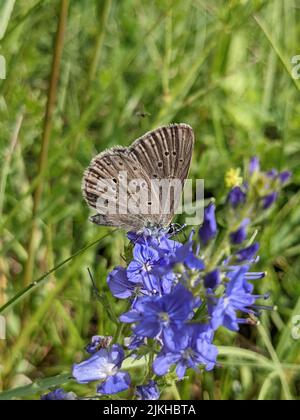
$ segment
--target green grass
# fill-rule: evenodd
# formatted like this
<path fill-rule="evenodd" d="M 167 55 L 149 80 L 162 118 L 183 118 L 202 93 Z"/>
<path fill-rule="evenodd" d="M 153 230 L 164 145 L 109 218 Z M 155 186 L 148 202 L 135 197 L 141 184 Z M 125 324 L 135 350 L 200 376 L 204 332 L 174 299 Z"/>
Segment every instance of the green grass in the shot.
<path fill-rule="evenodd" d="M 294 340 L 291 335 L 293 315 L 300 315 L 300 144 L 299 139 L 300 83 L 292 78 L 291 56 L 300 54 L 300 10 L 295 0 L 230 0 L 164 0 L 147 2 L 140 0 L 70 0 L 66 18 L 67 1 L 3 0 L 0 6 L 0 52 L 7 60 L 7 79 L 0 82 L 0 306 L 51 269 L 111 231 L 91 225 L 88 221 L 89 212 L 82 199 L 80 185 L 83 171 L 95 153 L 116 144 L 127 145 L 149 129 L 170 122 L 186 122 L 193 126 L 196 134 L 196 144 L 191 173 L 192 177 L 205 179 L 207 192 L 222 200 L 224 192 L 224 175 L 229 168 L 242 166 L 247 157 L 259 154 L 265 168 L 291 169 L 294 174 L 292 184 L 285 192 L 277 209 L 259 232 L 261 247 L 261 268 L 268 271 L 268 277 L 261 282 L 260 292 L 272 291 L 272 303 L 278 305 L 278 312 L 263 314 L 261 328 L 243 329 L 238 336 L 221 331 L 216 340 L 221 345 L 220 366 L 212 373 L 191 376 L 189 381 L 177 384 L 181 399 L 300 399 L 300 340 Z M 0 343 L 0 390 L 26 386 L 10 396 L 18 398 L 38 397 L 39 391 L 48 388 L 48 378 L 68 373 L 72 362 L 82 359 L 84 345 L 93 333 L 115 334 L 111 316 L 118 316 L 125 307 L 107 294 L 106 277 L 108 270 L 121 262 L 125 241 L 123 232 L 115 232 L 50 274 L 6 311 L 8 338 Z M 107 297 L 100 302 L 93 297 L 87 266 L 92 270 L 99 289 Z M 177 398 L 177 393 L 171 385 L 164 393 L 164 398 Z M 135 374 L 138 379 L 143 373 L 140 366 L 135 366 Z M 66 376 L 60 377 L 52 383 L 64 383 Z M 141 111 L 148 113 L 144 119 L 139 115 Z M 60 13 L 60 36 L 57 37 Z M 70 388 L 77 390 L 76 384 L 69 384 Z M 38 380 L 40 385 L 27 385 Z"/>

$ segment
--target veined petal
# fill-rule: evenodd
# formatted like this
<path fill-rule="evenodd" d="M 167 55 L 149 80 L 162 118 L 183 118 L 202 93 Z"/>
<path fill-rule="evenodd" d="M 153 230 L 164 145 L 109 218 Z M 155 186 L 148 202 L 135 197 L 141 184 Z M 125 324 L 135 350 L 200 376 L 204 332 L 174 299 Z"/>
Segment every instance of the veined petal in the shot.
<path fill-rule="evenodd" d="M 101 384 L 97 387 L 97 392 L 101 394 L 109 395 L 118 393 L 127 390 L 129 387 L 131 382 L 130 375 L 126 372 L 118 372 L 118 373 L 114 375 L 109 377 Z"/>
<path fill-rule="evenodd" d="M 162 376 L 165 375 L 168 371 L 171 365 L 175 364 L 176 362 L 180 360 L 180 354 L 172 353 L 163 353 L 163 352 L 158 355 L 154 361 L 153 365 L 153 369 L 156 375 Z"/>

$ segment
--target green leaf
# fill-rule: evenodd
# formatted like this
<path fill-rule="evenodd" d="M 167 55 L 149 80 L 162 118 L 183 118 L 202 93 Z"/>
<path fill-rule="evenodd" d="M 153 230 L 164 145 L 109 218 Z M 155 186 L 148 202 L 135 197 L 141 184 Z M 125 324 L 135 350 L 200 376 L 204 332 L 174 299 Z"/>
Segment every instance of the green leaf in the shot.
<path fill-rule="evenodd" d="M 63 374 L 61 375 L 44 379 L 32 384 L 25 386 L 13 389 L 0 393 L 0 400 L 12 400 L 10 399 L 29 397 L 32 395 L 41 393 L 48 390 L 50 388 L 59 386 L 63 384 L 71 381 L 70 374 Z"/>
<path fill-rule="evenodd" d="M 0 39 L 1 41 L 4 36 L 6 31 L 12 14 L 15 3 L 15 0 L 4 0 L 4 2 L 0 8 Z"/>

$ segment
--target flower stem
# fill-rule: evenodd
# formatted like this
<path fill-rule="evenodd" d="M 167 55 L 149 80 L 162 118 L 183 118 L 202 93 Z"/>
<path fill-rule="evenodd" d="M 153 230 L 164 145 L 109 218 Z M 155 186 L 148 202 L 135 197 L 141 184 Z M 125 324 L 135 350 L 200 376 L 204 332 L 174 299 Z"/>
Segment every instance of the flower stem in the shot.
<path fill-rule="evenodd" d="M 219 244 L 215 252 L 212 256 L 207 266 L 206 271 L 209 272 L 213 270 L 218 264 L 219 262 L 222 258 L 223 257 L 226 250 L 226 246 L 228 242 L 229 236 L 229 230 L 226 230 L 223 235 L 223 238 L 221 239 Z"/>
<path fill-rule="evenodd" d="M 112 341 L 114 344 L 119 342 L 120 339 L 124 328 L 124 324 L 123 323 L 119 323 L 117 329 L 113 338 L 113 341 Z"/>
<path fill-rule="evenodd" d="M 180 401 L 181 399 L 181 398 L 176 382 L 174 381 L 172 385 L 172 390 L 175 400 Z"/>

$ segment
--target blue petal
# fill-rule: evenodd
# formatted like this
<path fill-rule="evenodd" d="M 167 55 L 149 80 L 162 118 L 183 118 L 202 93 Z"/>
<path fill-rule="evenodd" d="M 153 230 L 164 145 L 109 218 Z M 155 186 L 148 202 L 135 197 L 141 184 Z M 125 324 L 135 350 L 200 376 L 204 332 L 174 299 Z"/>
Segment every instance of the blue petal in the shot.
<path fill-rule="evenodd" d="M 204 280 L 204 284 L 206 288 L 213 289 L 217 287 L 221 282 L 221 278 L 220 271 L 217 269 L 213 271 L 208 273 L 205 277 Z"/>
<path fill-rule="evenodd" d="M 102 349 L 87 360 L 79 364 L 74 364 L 72 372 L 73 376 L 79 384 L 84 384 L 106 378 L 105 368 L 108 358 L 108 353 L 106 350 Z"/>
<path fill-rule="evenodd" d="M 154 361 L 153 365 L 153 369 L 156 375 L 162 376 L 166 374 L 171 366 L 179 361 L 181 357 L 180 353 L 176 354 L 177 353 L 165 353 L 163 352 L 158 355 Z"/>
<path fill-rule="evenodd" d="M 239 331 L 239 326 L 237 321 L 237 317 L 235 315 L 235 319 L 226 315 L 223 322 L 224 327 L 234 332 Z"/>
<path fill-rule="evenodd" d="M 205 208 L 204 213 L 204 221 L 202 226 L 199 230 L 199 235 L 202 242 L 203 242 L 205 246 L 212 238 L 216 236 L 217 232 L 217 225 L 215 217 L 215 206 L 212 202 L 208 207 Z"/>
<path fill-rule="evenodd" d="M 164 345 L 167 349 L 171 351 L 175 351 L 180 345 L 181 341 L 180 339 L 183 335 L 179 333 L 176 329 L 173 329 L 169 327 L 170 328 L 164 328 L 162 333 L 162 337 Z"/>
<path fill-rule="evenodd" d="M 249 163 L 249 170 L 250 174 L 254 174 L 253 173 L 260 170 L 260 162 L 258 157 L 252 157 Z"/>
<path fill-rule="evenodd" d="M 158 252 L 152 248 L 148 247 L 150 246 L 144 245 L 136 244 L 133 251 L 134 260 L 139 262 L 143 264 L 144 263 L 152 262 L 157 260 L 159 259 Z"/>
<path fill-rule="evenodd" d="M 139 336 L 144 337 L 154 338 L 159 335 L 160 331 L 161 331 L 161 327 L 159 322 L 154 320 L 152 321 L 148 321 L 150 320 L 146 319 L 142 321 L 134 328 L 134 333 Z"/>
<path fill-rule="evenodd" d="M 118 393 L 127 390 L 129 387 L 131 382 L 130 375 L 126 372 L 118 372 L 118 373 L 114 375 L 109 377 L 101 384 L 97 387 L 97 392 L 101 394 L 107 394 L 109 395 Z"/>
<path fill-rule="evenodd" d="M 250 219 L 247 218 L 246 220 L 245 218 L 238 230 L 235 231 L 230 234 L 230 238 L 233 245 L 234 244 L 238 245 L 243 243 L 247 237 L 247 227 L 250 222 Z"/>
<path fill-rule="evenodd" d="M 107 282 L 112 294 L 116 297 L 121 299 L 125 299 L 129 297 L 133 294 L 136 285 L 129 281 L 127 275 L 126 269 L 122 267 L 117 267 L 108 275 Z"/>
<path fill-rule="evenodd" d="M 176 369 L 176 373 L 179 379 L 182 379 L 184 377 L 187 367 L 185 363 L 183 362 L 185 361 L 180 361 L 177 366 Z"/>
<path fill-rule="evenodd" d="M 235 254 L 238 261 L 240 262 L 247 261 L 251 261 L 253 258 L 257 253 L 259 249 L 259 245 L 258 243 L 254 243 L 254 244 L 240 251 Z"/>
<path fill-rule="evenodd" d="M 216 346 L 204 339 L 201 338 L 197 340 L 197 361 L 201 364 L 205 366 L 208 371 L 213 369 L 215 367 L 216 361 L 218 354 L 218 350 Z"/>
<path fill-rule="evenodd" d="M 292 176 L 292 172 L 288 171 L 284 171 L 279 174 L 279 179 L 282 184 L 284 184 L 288 182 Z"/>
<path fill-rule="evenodd" d="M 270 208 L 276 201 L 278 198 L 278 192 L 272 192 L 272 193 L 264 197 L 263 198 L 263 208 L 266 210 Z"/>
<path fill-rule="evenodd" d="M 228 196 L 228 200 L 232 207 L 235 208 L 236 208 L 240 205 L 245 203 L 246 199 L 246 195 L 244 191 L 239 187 L 234 187 L 230 192 Z"/>
<path fill-rule="evenodd" d="M 114 363 L 115 366 L 120 367 L 123 361 L 125 356 L 123 348 L 118 344 L 116 344 L 112 346 L 110 351 L 109 354 L 109 361 L 113 363 Z"/>
<path fill-rule="evenodd" d="M 157 293 L 161 292 L 161 285 L 160 278 L 157 276 L 153 274 L 146 272 L 143 275 L 143 284 L 145 291 L 147 291 L 153 293 Z"/>
<path fill-rule="evenodd" d="M 136 322 L 140 320 L 141 320 L 141 315 L 138 311 L 134 310 L 131 310 L 121 315 L 119 319 L 120 319 L 121 322 L 127 323 L 131 323 Z"/>
<path fill-rule="evenodd" d="M 141 282 L 142 280 L 141 273 L 142 275 L 143 269 L 143 265 L 141 262 L 134 260 L 129 263 L 127 270 L 127 275 L 129 280 L 135 283 Z"/>
<path fill-rule="evenodd" d="M 73 366 L 73 376 L 78 383 L 84 384 L 106 378 L 108 374 L 108 366 L 110 370 L 113 365 L 117 368 L 120 367 L 122 362 L 124 358 L 124 351 L 120 345 L 114 345 L 109 349 L 102 349 L 96 353 L 91 357 L 87 360 Z"/>
<path fill-rule="evenodd" d="M 165 310 L 169 315 L 170 319 L 173 321 L 186 321 L 191 313 L 193 309 L 194 300 L 191 292 L 187 290 L 184 286 L 178 285 L 170 295 L 167 295 L 162 298 L 162 302 L 164 306 Z"/>
<path fill-rule="evenodd" d="M 139 337 L 135 335 L 133 335 L 127 339 L 127 342 L 126 347 L 131 350 L 133 350 L 137 349 L 146 343 L 146 341 L 145 337 Z"/>
<path fill-rule="evenodd" d="M 42 396 L 41 399 L 42 400 L 48 401 L 63 400 L 76 400 L 77 398 L 76 394 L 75 394 L 72 392 L 65 392 L 63 389 L 59 388 L 61 389 L 57 389 L 49 393 Z"/>
<path fill-rule="evenodd" d="M 158 400 L 160 396 L 160 392 L 158 387 L 155 381 L 151 380 L 150 380 L 148 384 L 140 386 L 137 386 L 136 391 L 136 395 L 138 400 Z"/>

